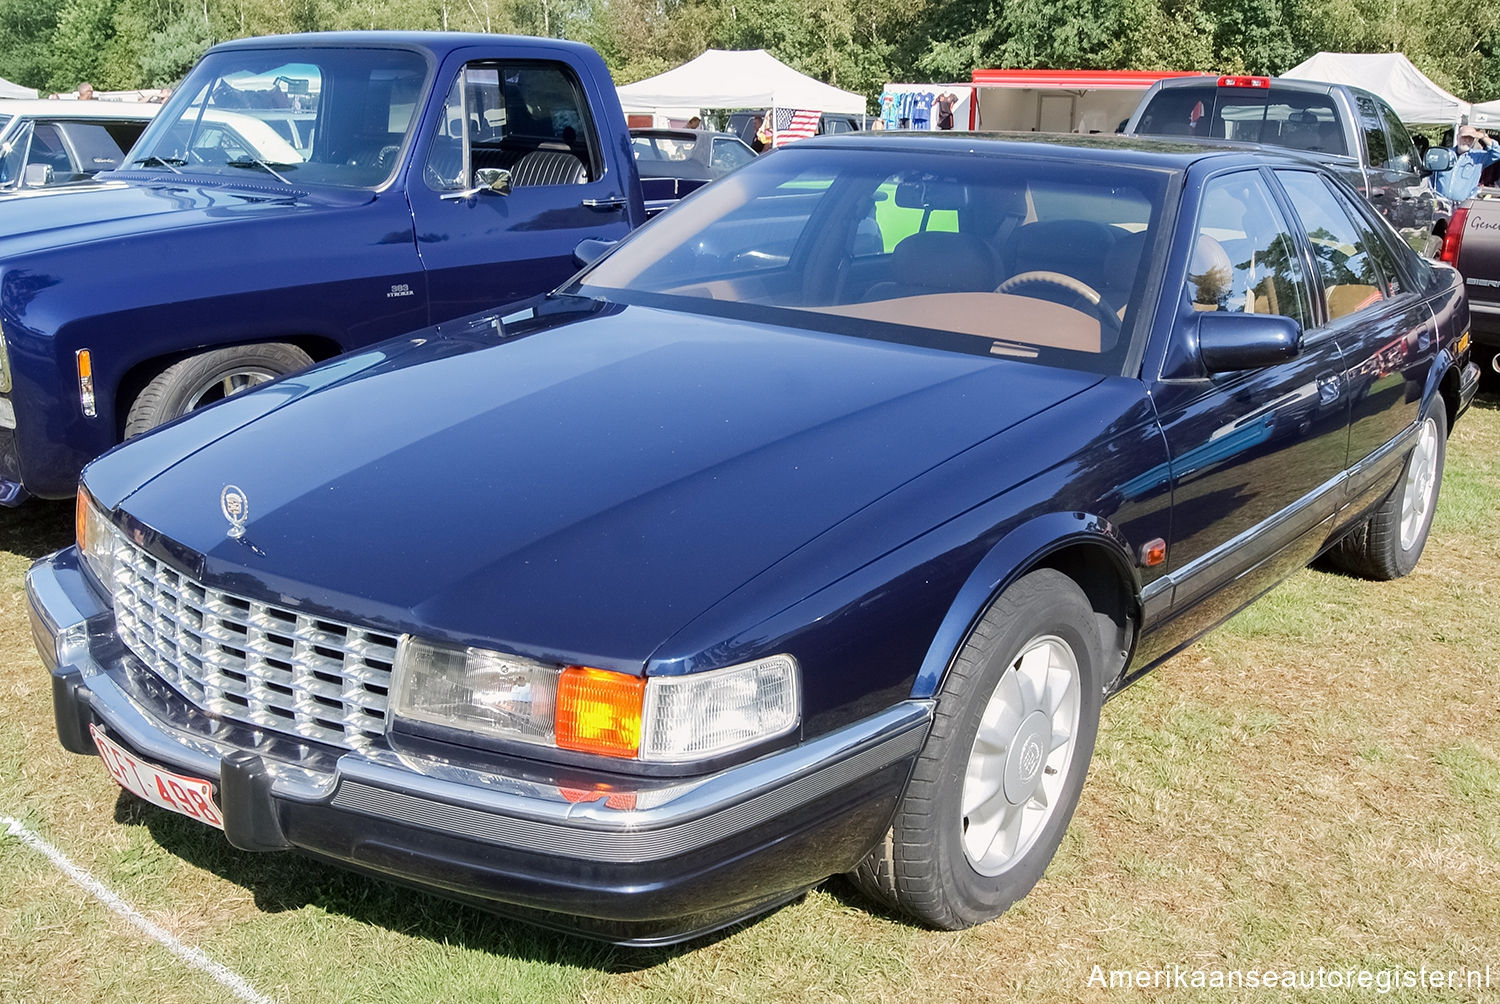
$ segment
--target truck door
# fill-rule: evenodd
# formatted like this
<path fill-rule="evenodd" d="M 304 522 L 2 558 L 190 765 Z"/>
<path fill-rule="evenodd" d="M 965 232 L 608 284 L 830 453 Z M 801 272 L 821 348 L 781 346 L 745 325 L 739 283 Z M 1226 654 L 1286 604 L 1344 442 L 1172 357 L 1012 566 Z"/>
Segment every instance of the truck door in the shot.
<path fill-rule="evenodd" d="M 537 294 L 557 285 L 577 270 L 571 252 L 585 237 L 617 241 L 629 231 L 627 178 L 605 147 L 585 91 L 574 70 L 561 60 L 483 60 L 465 62 L 446 84 L 446 99 L 418 145 L 407 185 L 420 255 L 429 278 L 432 323 Z"/>
<path fill-rule="evenodd" d="M 1365 173 L 1367 180 L 1367 197 L 1372 205 L 1420 253 L 1431 233 L 1434 203 L 1432 190 L 1422 184 L 1415 157 L 1415 150 L 1409 135 L 1389 109 L 1372 95 L 1356 91 L 1352 94 L 1366 149 Z M 1389 129 L 1386 112 L 1395 124 L 1396 130 Z"/>

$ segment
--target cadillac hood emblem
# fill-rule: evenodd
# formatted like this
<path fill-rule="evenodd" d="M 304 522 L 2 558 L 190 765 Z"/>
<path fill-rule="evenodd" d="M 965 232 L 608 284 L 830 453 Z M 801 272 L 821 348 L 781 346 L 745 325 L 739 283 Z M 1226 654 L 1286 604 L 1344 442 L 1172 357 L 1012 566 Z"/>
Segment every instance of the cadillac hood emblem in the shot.
<path fill-rule="evenodd" d="M 230 524 L 229 537 L 238 538 L 244 534 L 248 517 L 248 500 L 244 492 L 235 485 L 227 485 L 221 493 L 221 511 Z"/>

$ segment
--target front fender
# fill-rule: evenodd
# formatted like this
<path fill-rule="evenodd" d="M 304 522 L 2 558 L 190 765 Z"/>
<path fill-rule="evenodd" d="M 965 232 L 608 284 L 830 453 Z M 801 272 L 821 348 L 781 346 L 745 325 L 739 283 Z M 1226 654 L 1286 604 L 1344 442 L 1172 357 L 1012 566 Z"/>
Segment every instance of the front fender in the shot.
<path fill-rule="evenodd" d="M 946 672 L 979 619 L 1003 590 L 1031 569 L 1046 563 L 1047 558 L 1068 547 L 1081 546 L 1094 549 L 1111 565 L 1127 587 L 1135 605 L 1135 623 L 1139 623 L 1141 583 L 1124 536 L 1109 519 L 1082 512 L 1056 512 L 1038 516 L 1013 528 L 980 560 L 962 586 L 939 627 L 918 671 L 910 696 L 923 699 L 936 696 Z"/>

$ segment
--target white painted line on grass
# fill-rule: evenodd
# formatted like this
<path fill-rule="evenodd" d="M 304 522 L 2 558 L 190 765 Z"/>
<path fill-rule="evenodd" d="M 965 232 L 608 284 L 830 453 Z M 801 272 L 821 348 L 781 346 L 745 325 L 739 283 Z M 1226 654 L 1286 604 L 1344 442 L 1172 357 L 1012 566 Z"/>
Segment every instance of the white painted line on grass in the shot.
<path fill-rule="evenodd" d="M 277 1004 L 274 1000 L 259 993 L 244 979 L 197 948 L 186 945 L 169 932 L 146 917 L 117 894 L 70 860 L 59 850 L 13 817 L 0 817 L 7 832 L 46 857 L 64 874 L 111 910 L 160 943 L 181 960 L 207 974 L 231 991 L 238 998 L 251 1004 Z"/>

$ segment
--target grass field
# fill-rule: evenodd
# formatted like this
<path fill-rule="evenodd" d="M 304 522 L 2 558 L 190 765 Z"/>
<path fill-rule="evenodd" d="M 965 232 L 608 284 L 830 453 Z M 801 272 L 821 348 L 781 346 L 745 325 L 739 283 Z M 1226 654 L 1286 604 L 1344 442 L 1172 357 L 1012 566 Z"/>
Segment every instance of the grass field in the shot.
<path fill-rule="evenodd" d="M 626 951 L 554 935 L 294 857 L 236 853 L 213 831 L 120 794 L 97 761 L 64 753 L 53 738 L 49 688 L 27 630 L 21 577 L 30 560 L 70 541 L 71 507 L 35 505 L 0 517 L 0 812 L 43 838 L 162 928 L 235 972 L 260 994 L 279 1001 L 871 1001 L 1114 998 L 1097 981 L 1107 970 L 1491 970 L 1489 989 L 1407 988 L 1398 1000 L 1500 1000 L 1500 663 L 1494 626 L 1500 619 L 1500 401 L 1484 396 L 1454 431 L 1434 533 L 1416 573 L 1395 583 L 1373 584 L 1309 568 L 1107 706 L 1084 798 L 1058 857 L 1037 890 L 999 921 L 960 934 L 924 931 L 871 911 L 842 880 L 831 880 L 788 908 L 709 940 L 671 950 Z M 0 1001 L 233 1001 L 231 992 L 118 918 L 0 825 Z M 1247 991 L 1164 987 L 1135 991 L 1145 1000 L 1245 1000 Z M 1365 1000 L 1376 990 L 1299 990 L 1301 1000 Z"/>

